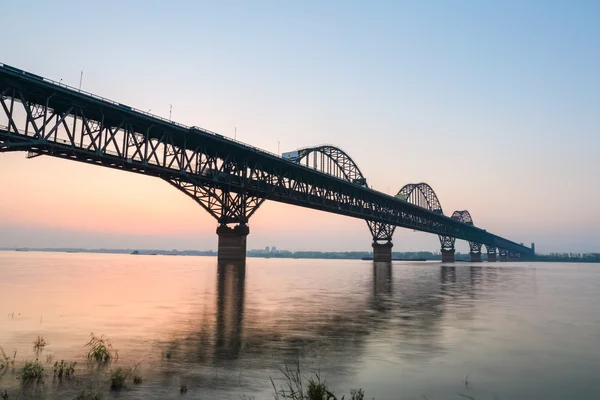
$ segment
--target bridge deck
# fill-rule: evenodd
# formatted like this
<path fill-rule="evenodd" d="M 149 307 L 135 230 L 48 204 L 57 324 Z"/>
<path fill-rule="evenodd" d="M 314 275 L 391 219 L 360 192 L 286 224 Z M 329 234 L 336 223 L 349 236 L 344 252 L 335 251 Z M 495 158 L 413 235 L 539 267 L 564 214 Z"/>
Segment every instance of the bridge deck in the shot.
<path fill-rule="evenodd" d="M 470 226 L 388 195 L 321 172 L 282 158 L 274 154 L 201 128 L 189 127 L 95 95 L 78 90 L 0 63 L 0 91 L 2 102 L 0 121 L 7 120 L 6 126 L 0 126 L 0 151 L 28 151 L 157 176 L 167 180 L 175 179 L 194 185 L 207 185 L 234 192 L 247 194 L 261 198 L 394 225 L 467 240 L 530 255 L 531 249 L 476 227 Z M 72 118 L 74 129 L 79 120 L 80 137 L 66 129 L 65 117 Z M 12 109 L 17 102 L 24 106 L 24 117 L 20 120 Z M 84 144 L 86 137 L 99 136 L 98 142 Z M 122 137 L 122 145 L 115 140 L 117 130 Z M 99 126 L 97 132 L 89 128 L 91 122 Z M 46 115 L 34 117 L 34 108 Z M 163 159 L 157 155 L 158 145 L 164 153 Z M 222 172 L 211 176 L 206 175 L 207 170 Z M 147 148 L 154 149 L 154 159 Z M 136 149 L 132 157 L 131 149 Z"/>

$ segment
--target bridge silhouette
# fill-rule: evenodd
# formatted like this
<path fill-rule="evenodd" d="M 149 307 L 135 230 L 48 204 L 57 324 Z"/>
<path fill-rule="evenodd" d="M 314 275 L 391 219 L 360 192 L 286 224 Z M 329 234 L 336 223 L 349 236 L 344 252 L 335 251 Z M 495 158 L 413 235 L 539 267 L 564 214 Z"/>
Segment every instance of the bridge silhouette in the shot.
<path fill-rule="evenodd" d="M 347 153 L 335 146 L 310 147 L 278 155 L 195 126 L 190 127 L 4 64 L 0 63 L 0 152 L 26 151 L 28 158 L 46 155 L 154 176 L 164 180 L 193 199 L 218 221 L 218 261 L 245 261 L 249 219 L 265 200 L 274 201 L 362 219 L 366 221 L 373 238 L 373 257 L 375 261 L 392 261 L 392 236 L 397 226 L 439 235 L 443 262 L 454 262 L 455 239 L 469 241 L 471 261 L 481 261 L 481 246 L 486 247 L 488 261 L 496 261 L 497 252 L 501 261 L 531 259 L 534 255 L 534 247 L 529 248 L 476 227 L 468 211 L 457 211 L 445 217 L 438 197 L 427 183 L 405 185 L 395 197 L 371 189 L 356 163 Z"/>

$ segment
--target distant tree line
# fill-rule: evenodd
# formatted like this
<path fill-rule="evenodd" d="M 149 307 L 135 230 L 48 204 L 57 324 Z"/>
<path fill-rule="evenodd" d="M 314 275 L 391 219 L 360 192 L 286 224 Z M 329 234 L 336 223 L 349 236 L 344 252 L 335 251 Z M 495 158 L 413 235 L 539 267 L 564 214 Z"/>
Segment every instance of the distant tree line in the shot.
<path fill-rule="evenodd" d="M 600 253 L 550 253 L 546 255 L 536 255 L 536 261 L 561 262 L 591 262 L 596 263 L 600 262 Z"/>

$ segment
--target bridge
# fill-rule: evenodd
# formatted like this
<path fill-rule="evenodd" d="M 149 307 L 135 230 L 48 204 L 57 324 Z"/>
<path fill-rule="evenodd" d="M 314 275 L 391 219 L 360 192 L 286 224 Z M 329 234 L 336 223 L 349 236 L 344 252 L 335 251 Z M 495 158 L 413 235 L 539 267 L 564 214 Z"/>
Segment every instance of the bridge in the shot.
<path fill-rule="evenodd" d="M 444 215 L 440 202 L 432 188 L 424 183 L 406 185 L 394 197 L 369 188 L 366 178 L 349 155 L 336 146 L 309 147 L 278 155 L 195 126 L 190 127 L 19 69 L 0 62 L 0 152 L 25 151 L 28 158 L 45 155 L 158 177 L 192 198 L 217 220 L 218 250 L 219 261 L 245 261 L 249 219 L 266 200 L 319 210 L 365 220 L 372 235 L 373 256 L 375 261 L 392 261 L 392 236 L 397 226 L 439 235 L 443 262 L 454 262 L 455 239 L 469 241 L 471 261 L 481 261 L 482 245 L 486 248 L 488 261 L 495 261 L 498 253 L 500 261 L 531 259 L 534 255 L 534 246 L 530 248 L 476 227 L 468 211 L 456 211 L 450 216 Z"/>

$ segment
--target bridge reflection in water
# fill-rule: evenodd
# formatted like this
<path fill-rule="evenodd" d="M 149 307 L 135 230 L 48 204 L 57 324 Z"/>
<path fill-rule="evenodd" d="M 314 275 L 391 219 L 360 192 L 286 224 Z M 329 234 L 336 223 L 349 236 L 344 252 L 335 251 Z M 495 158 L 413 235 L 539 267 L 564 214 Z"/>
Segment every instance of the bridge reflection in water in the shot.
<path fill-rule="evenodd" d="M 215 351 L 217 359 L 228 359 L 237 358 L 240 352 L 242 344 L 242 335 L 244 312 L 245 279 L 246 269 L 244 263 L 222 263 L 218 265 L 217 278 L 217 307 L 215 341 Z"/>
<path fill-rule="evenodd" d="M 253 386 L 263 387 L 268 376 L 277 376 L 284 362 L 299 358 L 308 371 L 318 369 L 333 383 L 357 372 L 361 364 L 356 360 L 365 355 L 377 359 L 413 362 L 417 359 L 427 362 L 446 352 L 448 343 L 444 335 L 447 326 L 455 323 L 454 317 L 464 323 L 473 319 L 478 285 L 494 283 L 493 273 L 485 282 L 484 268 L 429 265 L 392 264 L 375 262 L 370 266 L 359 266 L 363 272 L 365 267 L 371 269 L 371 275 L 361 275 L 367 278 L 356 282 L 357 287 L 332 288 L 328 292 L 326 287 L 308 288 L 298 300 L 284 288 L 274 288 L 282 293 L 283 302 L 277 302 L 267 314 L 257 298 L 268 293 L 258 293 L 253 288 L 246 293 L 247 278 L 252 280 L 253 269 L 247 269 L 243 263 L 224 263 L 217 266 L 216 307 L 214 314 L 201 313 L 190 317 L 191 324 L 185 332 L 174 332 L 174 341 L 167 344 L 173 355 L 172 360 L 198 379 L 208 388 L 218 389 Z M 297 283 L 303 289 L 305 283 Z"/>

